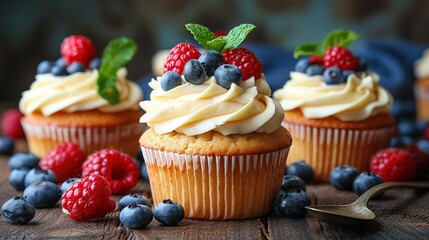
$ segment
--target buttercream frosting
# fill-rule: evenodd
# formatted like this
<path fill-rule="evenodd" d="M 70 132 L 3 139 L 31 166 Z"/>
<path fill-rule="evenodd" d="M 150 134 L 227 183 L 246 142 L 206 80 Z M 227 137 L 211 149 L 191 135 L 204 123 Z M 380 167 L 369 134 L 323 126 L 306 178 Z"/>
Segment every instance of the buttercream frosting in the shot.
<path fill-rule="evenodd" d="M 330 85 L 325 85 L 322 75 L 311 76 L 298 72 L 291 72 L 290 76 L 290 80 L 286 82 L 282 89 L 275 91 L 273 95 L 281 104 L 285 110 L 300 109 L 305 117 L 311 119 L 317 119 L 334 116 L 344 121 L 360 121 L 381 113 L 389 113 L 392 107 L 393 101 L 391 94 L 379 85 L 379 75 L 373 72 L 363 72 L 358 75 L 354 74 L 350 75 L 345 83 Z"/>
<path fill-rule="evenodd" d="M 282 120 L 284 116 L 284 112 L 279 102 L 271 97 L 271 90 L 263 76 L 258 79 L 251 78 L 242 82 L 240 85 L 232 84 L 230 89 L 226 89 L 217 84 L 213 76 L 200 85 L 194 85 L 184 81 L 182 85 L 168 91 L 163 91 L 159 84 L 161 77 L 152 80 L 148 85 L 153 89 L 151 93 L 150 100 L 140 102 L 140 106 L 146 113 L 141 117 L 140 122 L 147 123 L 149 127 L 152 127 L 157 134 L 162 134 L 174 131 L 191 136 L 200 134 L 211 131 L 217 131 L 224 135 L 235 134 L 244 134 L 252 132 L 263 133 L 272 133 L 280 127 Z"/>
<path fill-rule="evenodd" d="M 98 70 L 87 71 L 65 76 L 55 76 L 51 74 L 37 74 L 29 90 L 23 92 L 19 105 L 21 112 L 26 114 L 39 111 L 46 116 L 62 111 L 71 113 L 71 112 L 91 110 L 98 110 L 104 112 L 117 112 L 129 109 L 138 109 L 138 104 L 142 99 L 143 94 L 139 86 L 126 78 L 128 72 L 124 67 L 117 71 L 118 80 L 116 84 L 120 97 L 120 102 L 114 105 L 110 105 L 107 100 L 101 97 L 97 92 L 98 86 L 97 87 Z"/>
<path fill-rule="evenodd" d="M 422 57 L 415 62 L 415 76 L 418 78 L 416 79 L 421 79 L 427 77 L 429 77 L 429 49 L 426 49 L 423 54 Z"/>

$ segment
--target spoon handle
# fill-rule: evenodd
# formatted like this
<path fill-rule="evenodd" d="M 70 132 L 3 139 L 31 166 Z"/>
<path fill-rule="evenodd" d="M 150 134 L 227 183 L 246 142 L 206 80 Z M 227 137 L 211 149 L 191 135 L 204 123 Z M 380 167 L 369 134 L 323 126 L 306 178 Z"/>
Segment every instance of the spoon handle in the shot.
<path fill-rule="evenodd" d="M 418 181 L 416 182 L 392 182 L 382 183 L 377 185 L 373 187 L 368 190 L 358 198 L 355 202 L 356 203 L 358 202 L 366 205 L 371 198 L 375 195 L 379 193 L 387 190 L 393 188 L 405 188 L 409 187 L 414 188 L 429 188 L 429 181 Z"/>

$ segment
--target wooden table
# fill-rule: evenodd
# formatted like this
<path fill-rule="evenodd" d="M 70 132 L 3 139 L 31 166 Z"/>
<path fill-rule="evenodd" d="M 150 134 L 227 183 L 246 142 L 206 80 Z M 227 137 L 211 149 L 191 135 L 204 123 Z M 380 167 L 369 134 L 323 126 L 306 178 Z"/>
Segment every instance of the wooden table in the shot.
<path fill-rule="evenodd" d="M 76 222 L 67 217 L 61 210 L 60 205 L 47 209 L 36 209 L 36 214 L 33 220 L 25 225 L 14 225 L 7 223 L 3 217 L 0 218 L 0 239 L 50 239 L 54 238 L 81 239 L 338 239 L 352 238 L 361 239 L 429 239 L 429 192 L 407 189 L 398 189 L 387 191 L 382 199 L 370 201 L 369 207 L 374 211 L 377 216 L 376 220 L 357 227 L 341 227 L 320 222 L 308 214 L 305 218 L 293 219 L 279 217 L 273 214 L 262 218 L 236 221 L 207 221 L 186 219 L 177 226 L 172 227 L 162 226 L 154 219 L 146 229 L 138 230 L 133 230 L 122 226 L 119 221 L 117 211 L 110 214 L 101 221 L 93 222 Z M 308 194 L 313 204 L 341 204 L 351 202 L 358 197 L 352 192 L 337 191 L 330 184 L 309 184 L 308 189 Z M 17 194 L 22 194 L 11 187 L 8 182 L 9 171 L 8 164 L 8 156 L 0 156 L 0 205 Z M 141 180 L 132 192 L 139 192 L 150 197 L 150 188 L 147 182 Z M 27 151 L 25 140 L 18 140 L 17 145 L 17 151 L 23 152 Z M 114 196 L 115 201 L 119 200 L 121 196 Z"/>

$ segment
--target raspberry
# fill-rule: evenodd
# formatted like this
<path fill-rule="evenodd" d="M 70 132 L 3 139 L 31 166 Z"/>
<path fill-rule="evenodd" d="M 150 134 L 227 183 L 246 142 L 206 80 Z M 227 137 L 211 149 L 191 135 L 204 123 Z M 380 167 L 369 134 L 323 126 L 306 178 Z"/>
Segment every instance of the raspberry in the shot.
<path fill-rule="evenodd" d="M 92 42 L 87 38 L 83 36 L 77 35 L 73 35 L 64 39 L 61 45 L 61 53 L 65 60 L 68 66 L 75 62 L 79 62 L 87 68 L 91 60 L 96 56 L 96 52 Z"/>
<path fill-rule="evenodd" d="M 315 64 L 322 65 L 324 64 L 324 58 L 322 56 L 318 56 L 314 55 L 315 56 L 310 56 L 308 59 L 308 60 L 311 64 Z"/>
<path fill-rule="evenodd" d="M 170 71 L 175 71 L 181 75 L 182 75 L 184 67 L 187 62 L 192 59 L 198 59 L 201 55 L 199 51 L 191 44 L 187 43 L 179 43 L 171 49 L 169 54 L 164 65 L 164 73 Z"/>
<path fill-rule="evenodd" d="M 359 60 L 346 48 L 340 46 L 336 46 L 326 50 L 324 54 L 324 67 L 327 68 L 334 66 L 338 67 L 342 70 L 356 70 L 359 65 Z"/>
<path fill-rule="evenodd" d="M 245 48 L 238 48 L 230 50 L 225 50 L 222 54 L 224 57 L 227 64 L 232 64 L 237 66 L 241 70 L 242 74 L 242 80 L 246 80 L 253 76 L 256 79 L 260 78 L 262 73 L 262 64 L 252 52 Z"/>
<path fill-rule="evenodd" d="M 15 107 L 4 112 L 1 121 L 1 129 L 4 135 L 15 139 L 24 137 L 25 136 L 21 123 L 21 119 L 24 115 L 17 109 Z"/>
<path fill-rule="evenodd" d="M 136 186 L 139 176 L 139 171 L 136 164 L 129 155 L 120 152 L 116 150 L 110 149 L 105 149 L 91 154 L 83 164 L 82 169 L 82 176 L 100 175 L 106 178 L 110 185 L 113 194 L 121 194 L 128 193 L 132 188 Z"/>
<path fill-rule="evenodd" d="M 425 177 L 426 174 L 429 173 L 429 155 L 419 149 L 419 147 L 415 144 L 410 144 L 405 147 L 405 151 L 406 150 L 412 155 L 413 155 L 417 162 L 416 171 L 416 176 L 417 178 L 421 178 Z"/>
<path fill-rule="evenodd" d="M 81 176 L 82 165 L 85 160 L 85 155 L 83 151 L 77 144 L 71 143 L 64 143 L 51 150 L 40 160 L 39 165 L 41 169 L 49 169 L 54 172 L 59 182 L 62 182 L 72 177 L 77 177 Z"/>
<path fill-rule="evenodd" d="M 95 175 L 83 178 L 71 186 L 62 196 L 62 204 L 63 212 L 67 214 L 72 219 L 79 221 L 84 221 L 101 218 L 107 214 L 115 210 L 116 206 L 116 202 L 110 198 L 112 193 L 109 187 L 109 183 L 101 176 Z"/>
<path fill-rule="evenodd" d="M 379 151 L 371 157 L 370 166 L 371 171 L 378 175 L 382 178 L 384 182 L 397 181 L 410 181 L 416 179 L 416 172 L 417 162 L 414 155 L 405 150 L 396 148 L 388 148 Z"/>

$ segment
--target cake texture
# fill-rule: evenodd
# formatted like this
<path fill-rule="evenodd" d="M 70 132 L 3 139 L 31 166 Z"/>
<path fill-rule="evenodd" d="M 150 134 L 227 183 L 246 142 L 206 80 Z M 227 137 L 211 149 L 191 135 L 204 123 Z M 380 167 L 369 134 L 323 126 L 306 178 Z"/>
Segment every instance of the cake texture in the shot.
<path fill-rule="evenodd" d="M 390 112 L 393 102 L 391 94 L 379 85 L 379 77 L 376 73 L 369 71 L 344 47 L 339 48 L 336 44 L 355 34 L 345 31 L 338 31 L 333 33 L 337 37 L 325 51 L 321 56 L 305 58 L 298 61 L 296 71 L 291 72 L 290 78 L 281 89 L 277 90 L 273 96 L 278 99 L 285 111 L 283 124 L 290 132 L 294 140 L 288 159 L 288 164 L 299 161 L 304 160 L 314 169 L 316 181 L 328 181 L 330 171 L 337 166 L 344 165 L 350 165 L 356 167 L 360 172 L 369 170 L 370 157 L 379 150 L 388 146 L 395 129 L 395 122 Z"/>
<path fill-rule="evenodd" d="M 425 121 L 429 121 L 429 49 L 426 49 L 421 58 L 416 61 L 415 66 L 415 72 L 416 80 L 414 84 L 414 91 L 415 95 L 416 105 L 417 119 Z"/>
<path fill-rule="evenodd" d="M 123 65 L 118 69 L 109 69 L 114 71 L 114 80 L 104 97 L 99 93 L 103 91 L 99 82 L 104 81 L 101 75 L 106 76 L 106 70 L 99 66 L 91 69 L 82 67 L 79 71 L 70 73 L 64 72 L 60 75 L 56 72 L 39 72 L 29 89 L 23 92 L 19 105 L 21 111 L 24 115 L 22 122 L 28 143 L 30 152 L 42 157 L 50 150 L 64 142 L 72 142 L 78 144 L 88 156 L 95 151 L 107 148 L 114 148 L 134 156 L 138 153 L 139 149 L 137 142 L 143 130 L 139 120 L 141 113 L 138 107 L 138 102 L 142 100 L 142 92 L 138 85 L 126 78 L 127 72 Z M 125 39 L 120 39 L 115 42 L 117 48 L 122 43 L 129 42 Z M 59 66 L 52 63 L 52 67 L 62 67 L 70 69 L 67 65 Z M 105 61 L 114 61 L 113 57 Z"/>
<path fill-rule="evenodd" d="M 247 70 L 238 70 L 238 66 L 229 64 L 227 59 L 223 58 L 220 51 L 204 53 L 198 61 L 202 61 L 206 54 L 213 54 L 218 69 L 240 73 L 240 79 L 229 80 L 224 78 L 216 72 L 208 77 L 209 69 L 204 70 L 204 76 L 201 82 L 196 83 L 193 74 L 188 74 L 186 64 L 182 72 L 176 72 L 180 77 L 180 83 L 172 88 L 166 90 L 163 87 L 169 73 L 169 69 L 163 76 L 152 80 L 149 85 L 152 89 L 150 99 L 139 104 L 145 112 L 140 121 L 151 127 L 140 137 L 140 144 L 148 171 L 153 199 L 155 205 L 167 198 L 182 205 L 185 210 L 185 217 L 190 218 L 217 220 L 253 218 L 268 214 L 271 210 L 273 198 L 280 189 L 286 159 L 292 139 L 288 131 L 280 125 L 284 116 L 283 110 L 277 100 L 271 98 L 271 91 L 263 75 L 256 79 L 253 74 L 249 79 L 241 79 L 241 72 Z M 248 24 L 238 26 L 246 30 L 253 29 L 253 25 Z M 186 25 L 193 33 L 193 27 L 206 28 L 200 25 Z M 186 61 L 198 66 L 192 58 Z M 166 65 L 168 69 L 168 65 L 172 58 L 168 56 Z M 176 48 L 169 53 L 178 52 Z M 185 46 L 188 50 L 194 47 Z"/>

